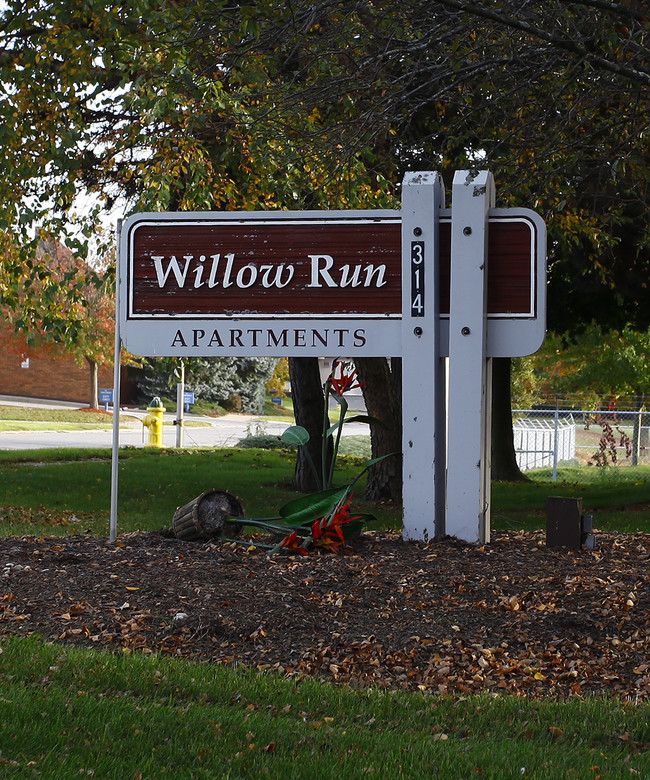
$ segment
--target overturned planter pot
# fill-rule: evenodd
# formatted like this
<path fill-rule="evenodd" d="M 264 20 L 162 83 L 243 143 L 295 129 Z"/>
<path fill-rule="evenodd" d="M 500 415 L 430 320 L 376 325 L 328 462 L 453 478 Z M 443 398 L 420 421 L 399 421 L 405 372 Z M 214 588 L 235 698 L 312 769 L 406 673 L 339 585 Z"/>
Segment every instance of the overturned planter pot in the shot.
<path fill-rule="evenodd" d="M 227 522 L 229 518 L 238 517 L 244 517 L 244 507 L 237 497 L 226 491 L 213 489 L 206 491 L 176 511 L 174 515 L 172 529 L 175 536 L 180 539 L 189 541 L 198 540 L 206 540 L 217 537 L 235 537 L 240 534 L 243 526 L 239 523 Z"/>

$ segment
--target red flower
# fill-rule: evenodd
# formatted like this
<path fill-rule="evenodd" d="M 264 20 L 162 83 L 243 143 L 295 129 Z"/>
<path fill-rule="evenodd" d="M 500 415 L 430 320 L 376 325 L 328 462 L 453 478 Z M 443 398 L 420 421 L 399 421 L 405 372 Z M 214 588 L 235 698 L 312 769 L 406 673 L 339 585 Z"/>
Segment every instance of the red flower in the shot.
<path fill-rule="evenodd" d="M 300 546 L 303 537 L 299 537 L 296 530 L 294 530 L 281 541 L 280 545 L 285 548 L 293 550 L 303 555 L 308 555 L 307 550 Z"/>
<path fill-rule="evenodd" d="M 356 369 L 349 363 L 334 361 L 332 371 L 328 380 L 335 395 L 340 396 L 353 389 L 361 387 L 363 384 L 358 382 Z M 339 371 L 339 376 L 336 376 L 337 368 Z"/>
<path fill-rule="evenodd" d="M 311 530 L 311 537 L 317 545 L 325 547 L 333 552 L 338 553 L 340 548 L 341 543 L 345 544 L 346 540 L 343 526 L 347 523 L 359 519 L 359 516 L 350 517 L 350 509 L 352 497 L 351 495 L 346 503 L 338 506 L 331 517 L 318 518 L 312 523 Z"/>
<path fill-rule="evenodd" d="M 311 531 L 311 535 L 314 540 L 320 539 L 323 535 L 326 529 L 327 525 L 327 518 L 316 518 L 312 524 Z"/>

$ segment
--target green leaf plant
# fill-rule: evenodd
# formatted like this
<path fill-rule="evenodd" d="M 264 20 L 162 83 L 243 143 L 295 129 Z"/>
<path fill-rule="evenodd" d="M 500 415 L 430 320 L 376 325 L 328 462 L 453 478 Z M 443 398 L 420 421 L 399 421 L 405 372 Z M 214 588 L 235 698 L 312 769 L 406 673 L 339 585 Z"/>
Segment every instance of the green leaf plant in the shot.
<path fill-rule="evenodd" d="M 353 514 L 351 508 L 353 487 L 371 466 L 392 455 L 387 455 L 367 461 L 364 468 L 351 483 L 338 487 L 333 485 L 334 472 L 344 424 L 348 422 L 360 422 L 370 424 L 381 424 L 378 420 L 367 415 L 354 415 L 346 418 L 349 405 L 343 394 L 361 386 L 357 380 L 356 370 L 351 364 L 336 360 L 324 386 L 323 446 L 322 471 L 320 475 L 308 453 L 308 460 L 320 487 L 319 491 L 290 501 L 280 508 L 278 517 L 260 519 L 248 518 L 232 518 L 233 522 L 254 526 L 274 534 L 282 533 L 283 537 L 276 545 L 267 545 L 273 554 L 285 548 L 306 556 L 310 547 L 318 547 L 337 554 L 344 549 L 351 538 L 359 533 L 366 523 L 375 519 L 372 514 Z M 284 442 L 305 446 L 310 440 L 310 434 L 304 427 L 295 425 L 288 428 L 281 437 Z M 338 421 L 332 425 L 329 416 L 329 398 L 333 398 L 338 407 Z M 333 456 L 328 466 L 325 456 L 329 438 L 333 438 Z"/>
<path fill-rule="evenodd" d="M 349 408 L 345 393 L 362 386 L 358 381 L 356 370 L 352 364 L 343 361 L 335 360 L 330 374 L 323 387 L 325 398 L 323 419 L 322 442 L 321 473 L 319 474 L 309 451 L 305 448 L 306 457 L 318 485 L 324 491 L 332 487 L 334 471 L 338 454 L 344 424 L 354 422 L 382 425 L 379 420 L 365 415 L 346 416 Z M 285 430 L 281 438 L 285 442 L 304 446 L 310 441 L 310 434 L 304 426 L 295 425 Z M 329 415 L 329 399 L 334 399 L 339 411 L 338 420 L 332 426 Z M 327 451 L 330 437 L 333 441 L 333 454 L 328 466 Z"/>

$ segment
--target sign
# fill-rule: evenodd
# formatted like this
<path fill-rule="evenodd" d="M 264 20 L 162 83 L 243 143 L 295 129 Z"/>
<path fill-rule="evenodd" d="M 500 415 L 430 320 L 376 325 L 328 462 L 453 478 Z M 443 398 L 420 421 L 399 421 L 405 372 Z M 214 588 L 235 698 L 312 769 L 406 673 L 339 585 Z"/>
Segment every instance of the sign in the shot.
<path fill-rule="evenodd" d="M 137 214 L 125 221 L 121 236 L 121 333 L 127 350 L 139 355 L 206 356 L 274 356 L 291 355 L 334 356 L 387 356 L 401 354 L 402 271 L 401 212 L 395 211 L 196 213 Z M 490 212 L 488 283 L 488 350 L 492 356 L 529 354 L 540 346 L 544 332 L 545 259 L 545 230 L 540 216 L 526 209 L 494 209 Z M 444 324 L 449 315 L 451 211 L 440 209 L 440 313 L 442 318 L 441 349 L 446 350 L 447 339 Z M 422 243 L 414 239 L 411 246 L 411 310 L 417 317 L 429 295 L 420 272 Z"/>
<path fill-rule="evenodd" d="M 411 273 L 410 308 L 412 317 L 424 317 L 425 311 L 424 259 L 425 255 L 425 243 L 421 241 L 412 241 L 410 254 L 411 266 Z"/>
<path fill-rule="evenodd" d="M 99 390 L 98 399 L 100 403 L 104 404 L 105 410 L 108 411 L 108 405 L 113 403 L 113 388 L 103 388 Z"/>
<path fill-rule="evenodd" d="M 445 533 L 472 543 L 490 541 L 490 358 L 523 356 L 535 352 L 544 341 L 546 298 L 546 235 L 543 220 L 529 209 L 495 209 L 495 186 L 490 172 L 473 169 L 455 172 L 452 209 L 444 209 L 445 187 L 437 172 L 408 172 L 402 182 L 402 211 L 340 211 L 136 214 L 125 221 L 120 233 L 118 272 L 118 323 L 115 354 L 116 412 L 114 420 L 111 507 L 111 540 L 115 539 L 117 524 L 117 449 L 119 445 L 119 360 L 121 343 L 134 354 L 145 356 L 293 356 L 402 357 L 402 446 L 404 539 L 425 540 Z"/>
<path fill-rule="evenodd" d="M 183 398 L 183 402 L 186 406 L 195 404 L 195 393 L 192 391 L 184 391 Z"/>

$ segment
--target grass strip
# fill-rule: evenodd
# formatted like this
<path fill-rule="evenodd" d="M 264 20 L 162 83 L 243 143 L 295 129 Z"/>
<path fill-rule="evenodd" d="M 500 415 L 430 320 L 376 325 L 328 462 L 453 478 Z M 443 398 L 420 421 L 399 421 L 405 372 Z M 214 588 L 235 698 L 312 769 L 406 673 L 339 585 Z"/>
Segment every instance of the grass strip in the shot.
<path fill-rule="evenodd" d="M 297 495 L 291 485 L 296 454 L 291 452 L 228 448 L 230 449 L 193 451 L 133 449 L 121 451 L 119 470 L 119 531 L 156 530 L 171 525 L 175 510 L 206 490 L 214 488 L 228 490 L 240 498 L 249 517 L 265 517 L 276 515 L 278 508 Z M 52 460 L 38 461 L 36 453 L 15 453 L 15 458 L 0 457 L 0 507 L 31 510 L 44 507 L 66 520 L 69 513 L 89 519 L 83 530 L 98 536 L 108 536 L 111 473 L 110 450 L 103 451 L 106 457 L 67 461 L 65 451 L 44 451 Z M 66 523 L 54 522 L 51 527 L 35 525 L 29 515 L 21 525 L 19 511 L 13 511 L 10 516 L 0 509 L 0 531 L 1 535 L 46 534 L 63 534 L 73 532 Z M 374 511 L 386 525 L 393 526 L 399 521 L 395 507 L 377 508 L 362 501 L 363 484 L 359 485 L 357 506 L 360 511 Z M 341 483 L 350 482 L 358 473 L 362 465 L 358 459 L 342 458 L 337 473 Z"/>
<path fill-rule="evenodd" d="M 291 485 L 296 453 L 280 450 L 240 449 L 236 448 L 193 450 L 123 448 L 120 452 L 119 495 L 120 531 L 155 530 L 171 524 L 174 511 L 208 489 L 216 488 L 230 491 L 239 497 L 249 517 L 266 517 L 276 514 L 278 507 L 297 496 Z M 59 515 L 52 527 L 39 525 L 30 517 L 21 525 L 19 511 L 9 516 L 0 510 L 0 533 L 7 535 L 69 533 L 76 527 L 59 522 L 69 513 L 84 517 L 84 530 L 99 536 L 108 535 L 111 469 L 109 449 L 0 451 L 0 507 L 35 509 L 43 507 Z M 582 496 L 584 512 L 593 512 L 596 530 L 613 532 L 650 531 L 650 467 L 618 469 L 614 480 L 608 471 L 601 475 L 596 468 L 573 469 L 575 482 L 551 482 L 543 472 L 530 481 L 517 483 L 494 483 L 492 494 L 492 528 L 533 530 L 545 527 L 546 498 L 551 495 Z M 354 495 L 357 510 L 371 512 L 379 518 L 374 528 L 400 528 L 402 508 L 389 504 L 368 504 L 362 500 L 364 487 L 362 482 Z M 363 459 L 342 457 L 336 475 L 337 485 L 352 481 L 362 467 Z"/>
<path fill-rule="evenodd" d="M 47 407 L 25 407 L 0 404 L 0 420 L 41 422 L 72 423 L 86 424 L 92 420 L 98 420 L 102 418 L 102 422 L 106 421 L 111 425 L 112 415 L 100 410 L 62 409 Z"/>
<path fill-rule="evenodd" d="M 111 422 L 102 423 L 58 422 L 43 422 L 21 421 L 6 420 L 0 422 L 0 432 L 35 431 L 59 431 L 64 432 L 90 430 L 107 430 L 111 428 Z"/>
<path fill-rule="evenodd" d="M 327 683 L 306 680 L 298 682 L 236 668 L 198 665 L 178 659 L 139 655 L 119 656 L 45 644 L 35 639 L 3 638 L 0 643 L 0 764 L 2 776 L 54 778 L 92 776 L 104 778 L 216 777 L 326 778 L 387 777 L 578 778 L 648 776 L 650 705 L 634 705 L 600 698 L 562 702 L 485 696 L 456 699 L 420 694 L 339 688 Z"/>

